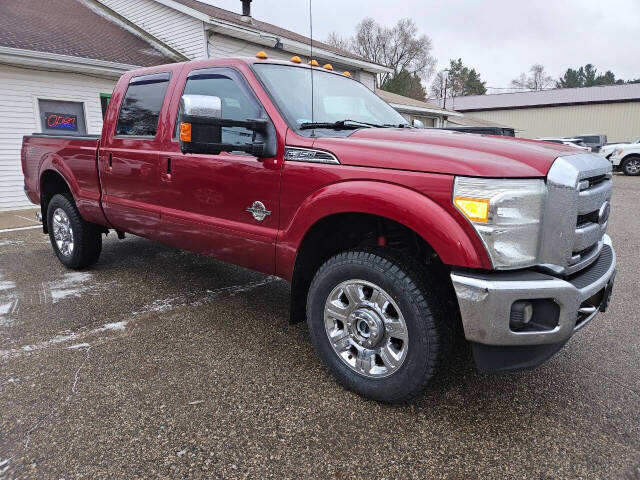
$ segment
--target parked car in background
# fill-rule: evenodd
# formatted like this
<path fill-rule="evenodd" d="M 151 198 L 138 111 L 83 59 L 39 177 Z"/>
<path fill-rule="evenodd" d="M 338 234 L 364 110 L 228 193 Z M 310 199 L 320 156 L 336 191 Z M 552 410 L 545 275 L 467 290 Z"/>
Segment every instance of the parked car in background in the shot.
<path fill-rule="evenodd" d="M 591 151 L 591 147 L 586 146 L 582 140 L 578 138 L 548 138 L 543 137 L 539 138 L 535 138 L 537 140 L 549 142 L 561 144 L 580 149 L 586 151 Z"/>
<path fill-rule="evenodd" d="M 450 127 L 448 126 L 441 129 L 448 130 L 469 133 L 488 135 L 506 136 L 515 137 L 515 129 L 508 127 L 477 126 L 462 126 Z"/>
<path fill-rule="evenodd" d="M 624 143 L 607 145 L 601 148 L 599 153 L 611 162 L 614 170 L 622 171 L 625 175 L 636 176 L 640 175 L 640 139 L 639 139 L 631 143 Z"/>
<path fill-rule="evenodd" d="M 599 152 L 600 148 L 607 143 L 607 136 L 603 134 L 582 134 L 580 135 L 576 135 L 572 138 L 581 139 L 586 146 L 590 147 L 593 152 Z"/>

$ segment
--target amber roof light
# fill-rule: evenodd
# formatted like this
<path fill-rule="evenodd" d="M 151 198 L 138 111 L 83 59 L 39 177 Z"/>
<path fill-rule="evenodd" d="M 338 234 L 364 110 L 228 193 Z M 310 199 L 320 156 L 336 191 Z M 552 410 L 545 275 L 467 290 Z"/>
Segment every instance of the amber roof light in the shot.
<path fill-rule="evenodd" d="M 260 51 L 256 53 L 256 58 L 261 59 L 266 59 L 268 58 L 267 54 L 263 51 Z"/>

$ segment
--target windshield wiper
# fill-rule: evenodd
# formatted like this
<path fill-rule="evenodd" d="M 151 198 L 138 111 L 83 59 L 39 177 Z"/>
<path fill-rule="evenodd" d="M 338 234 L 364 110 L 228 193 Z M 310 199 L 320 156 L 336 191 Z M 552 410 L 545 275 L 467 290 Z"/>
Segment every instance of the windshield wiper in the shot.
<path fill-rule="evenodd" d="M 331 129 L 356 129 L 364 127 L 381 127 L 381 125 L 365 122 L 348 119 L 333 122 L 306 122 L 301 124 L 299 128 L 303 130 L 306 129 L 322 128 Z"/>
<path fill-rule="evenodd" d="M 378 127 L 387 128 L 417 128 L 409 124 L 403 123 L 400 124 L 388 124 L 378 125 Z"/>
<path fill-rule="evenodd" d="M 300 129 L 304 130 L 305 129 L 323 128 L 330 129 L 357 129 L 362 127 L 377 128 L 416 128 L 408 124 L 378 124 L 348 119 L 332 122 L 308 122 L 300 124 Z"/>

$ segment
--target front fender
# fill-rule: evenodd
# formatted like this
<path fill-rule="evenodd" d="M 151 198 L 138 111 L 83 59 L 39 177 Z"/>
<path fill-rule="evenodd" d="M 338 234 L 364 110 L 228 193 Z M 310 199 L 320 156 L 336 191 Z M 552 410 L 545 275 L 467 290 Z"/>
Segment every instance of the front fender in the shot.
<path fill-rule="evenodd" d="M 284 278 L 291 280 L 298 249 L 305 235 L 316 222 L 334 214 L 345 213 L 362 213 L 375 215 L 395 221 L 411 229 L 423 238 L 434 250 L 445 264 L 463 267 L 490 269 L 491 264 L 484 247 L 470 225 L 465 229 L 464 224 L 457 219 L 437 202 L 421 193 L 399 185 L 377 181 L 358 181 L 341 182 L 328 185 L 316 191 L 306 198 L 297 211 L 290 224 L 280 231 L 278 239 L 277 258 L 278 274 Z"/>

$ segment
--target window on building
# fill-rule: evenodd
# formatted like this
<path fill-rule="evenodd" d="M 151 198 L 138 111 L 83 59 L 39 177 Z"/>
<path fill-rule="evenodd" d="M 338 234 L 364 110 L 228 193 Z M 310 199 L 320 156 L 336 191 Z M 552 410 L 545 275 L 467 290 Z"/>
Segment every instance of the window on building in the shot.
<path fill-rule="evenodd" d="M 130 82 L 121 105 L 116 130 L 116 135 L 143 136 L 155 136 L 160 112 L 170 78 L 170 74 L 164 73 L 134 77 Z"/>
<path fill-rule="evenodd" d="M 83 103 L 78 102 L 38 99 L 42 133 L 46 133 L 62 135 L 82 135 L 86 134 L 86 128 L 84 107 Z"/>
<path fill-rule="evenodd" d="M 186 82 L 183 94 L 218 96 L 221 100 L 222 112 L 222 119 L 243 120 L 253 118 L 259 118 L 263 116 L 262 108 L 241 78 L 234 72 L 227 69 L 217 68 L 219 69 L 205 69 L 192 72 Z M 222 127 L 222 143 L 247 143 L 252 141 L 253 132 L 241 127 Z M 177 124 L 175 137 L 177 137 Z"/>
<path fill-rule="evenodd" d="M 106 114 L 107 108 L 111 98 L 111 94 L 104 93 L 100 93 L 100 99 L 101 103 L 102 115 L 103 121 L 104 119 Z"/>

